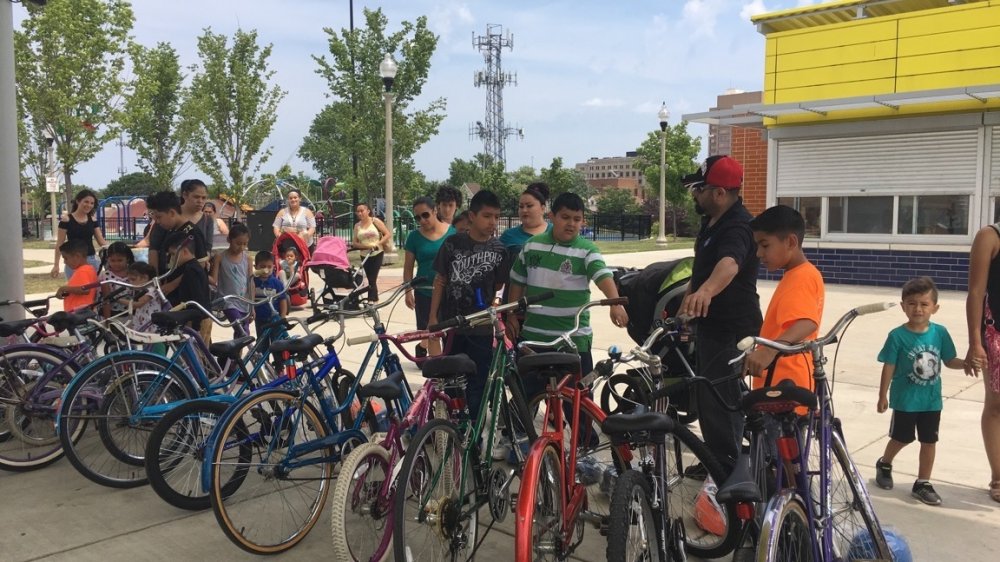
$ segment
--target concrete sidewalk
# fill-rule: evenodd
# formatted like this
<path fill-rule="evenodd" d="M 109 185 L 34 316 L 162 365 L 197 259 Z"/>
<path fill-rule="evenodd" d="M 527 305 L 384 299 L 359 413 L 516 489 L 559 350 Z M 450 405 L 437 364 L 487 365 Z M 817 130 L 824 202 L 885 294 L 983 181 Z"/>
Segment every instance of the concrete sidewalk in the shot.
<path fill-rule="evenodd" d="M 884 447 L 890 416 L 875 413 L 880 368 L 875 358 L 888 332 L 906 319 L 896 307 L 885 312 L 856 319 L 835 354 L 830 348 L 828 369 L 835 369 L 835 412 L 843 421 L 847 444 L 869 486 L 880 520 L 908 538 L 915 560 L 994 561 L 1000 530 L 1000 505 L 990 500 L 985 489 L 989 474 L 979 429 L 984 390 L 982 381 L 949 369 L 944 375 L 945 402 L 934 482 L 945 503 L 938 507 L 926 506 L 909 496 L 909 486 L 917 470 L 917 445 L 907 448 L 895 461 L 896 490 L 886 492 L 874 486 L 874 462 Z M 211 513 L 184 513 L 165 504 L 148 489 L 117 490 L 101 487 L 80 476 L 64 459 L 46 469 L 25 473 L 0 473 L 0 560 L 160 560 L 251 559 L 225 538 Z M 899 302 L 898 290 L 832 285 L 827 287 L 823 327 L 828 327 L 847 310 L 858 305 L 882 301 Z M 963 293 L 943 292 L 940 299 L 941 309 L 933 320 L 949 328 L 961 356 L 967 351 Z M 592 314 L 595 336 L 595 359 L 601 359 L 612 344 L 626 349 L 633 345 L 624 331 L 612 326 L 607 314 L 599 309 Z M 309 537 L 283 557 L 292 561 L 330 556 L 329 522 L 325 514 Z M 493 529 L 478 556 L 482 560 L 506 559 L 513 551 L 509 516 L 505 524 Z M 608 255 L 608 264 L 638 267 L 690 254 L 690 250 Z M 413 327 L 413 314 L 401 303 L 382 316 L 392 332 Z M 578 552 L 584 560 L 605 560 L 605 543 L 597 533 L 587 528 L 587 543 Z M 340 353 L 347 369 L 356 370 L 364 351 L 346 346 Z M 399 270 L 388 270 L 378 284 L 386 288 L 399 282 Z M 760 282 L 761 304 L 765 307 L 776 284 Z M 409 380 L 416 385 L 422 382 L 415 367 L 404 362 Z M 366 327 L 359 319 L 348 325 L 348 333 L 364 333 Z"/>

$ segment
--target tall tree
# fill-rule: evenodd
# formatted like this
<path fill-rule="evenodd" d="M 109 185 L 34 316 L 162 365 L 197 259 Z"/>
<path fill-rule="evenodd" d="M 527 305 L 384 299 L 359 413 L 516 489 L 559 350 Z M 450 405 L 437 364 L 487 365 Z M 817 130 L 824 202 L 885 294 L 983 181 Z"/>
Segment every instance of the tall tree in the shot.
<path fill-rule="evenodd" d="M 185 92 L 178 55 L 170 44 L 162 42 L 152 49 L 137 45 L 130 49 L 135 77 L 125 101 L 122 121 L 129 140 L 129 145 L 137 154 L 139 167 L 153 179 L 149 187 L 157 189 L 170 189 L 183 170 L 187 157 L 188 134 L 180 129 L 180 110 Z"/>
<path fill-rule="evenodd" d="M 263 148 L 263 144 L 271 133 L 277 116 L 277 107 L 285 93 L 278 85 L 269 85 L 274 75 L 268 64 L 272 48 L 270 44 L 262 47 L 257 43 L 257 32 L 237 30 L 230 45 L 226 36 L 206 29 L 198 41 L 198 52 L 202 67 L 192 66 L 193 76 L 188 96 L 181 108 L 183 122 L 181 134 L 189 135 L 191 159 L 210 177 L 215 187 L 228 191 L 240 204 L 244 202 L 251 178 L 270 157 L 271 147 Z"/>
<path fill-rule="evenodd" d="M 439 40 L 427 27 L 427 17 L 420 17 L 414 22 L 402 21 L 397 31 L 387 32 L 388 21 L 381 9 L 364 11 L 366 24 L 352 31 L 324 28 L 328 38 L 329 56 L 313 56 L 318 66 L 317 72 L 328 81 L 327 94 L 332 101 L 316 115 L 299 151 L 300 157 L 312 163 L 321 176 L 342 178 L 366 199 L 382 193 L 385 182 L 385 147 L 384 86 L 379 74 L 379 66 L 386 53 L 391 53 L 399 66 L 392 88 L 393 165 L 396 182 L 409 186 L 414 178 L 412 155 L 436 133 L 444 117 L 445 99 L 439 98 L 431 101 L 423 108 L 416 108 L 414 101 L 421 93 L 427 79 L 431 57 Z M 357 157 L 357 177 L 352 171 L 352 155 Z"/>
<path fill-rule="evenodd" d="M 563 167 L 563 159 L 560 157 L 555 157 L 548 168 L 541 169 L 541 180 L 548 184 L 551 198 L 553 199 L 560 194 L 566 192 L 571 192 L 577 194 L 586 202 L 594 191 L 586 182 L 582 173 L 573 168 L 567 168 Z"/>
<path fill-rule="evenodd" d="M 31 3 L 26 4 L 29 15 L 15 34 L 16 79 L 17 95 L 23 104 L 26 114 L 43 132 L 50 129 L 55 136 L 57 157 L 62 167 L 67 202 L 73 191 L 72 176 L 79 164 L 90 159 L 110 140 L 118 136 L 117 109 L 124 86 L 121 76 L 134 18 L 131 6 L 125 0 L 49 0 L 43 8 Z"/>
<path fill-rule="evenodd" d="M 639 205 L 629 191 L 623 189 L 609 188 L 604 191 L 597 200 L 597 209 L 600 214 L 617 215 L 635 214 L 639 212 Z"/>
<path fill-rule="evenodd" d="M 697 169 L 699 165 L 696 159 L 700 150 L 701 139 L 690 135 L 687 130 L 687 121 L 681 121 L 672 127 L 668 126 L 665 132 L 665 155 L 666 171 L 665 198 L 670 205 L 673 224 L 673 232 L 677 233 L 677 208 L 683 208 L 690 198 L 680 181 L 681 178 Z M 658 201 L 659 195 L 661 131 L 652 131 L 637 149 L 638 155 L 637 166 L 643 171 L 646 181 L 646 193 L 648 199 Z"/>
<path fill-rule="evenodd" d="M 100 193 L 102 198 L 118 196 L 144 196 L 156 191 L 159 189 L 156 178 L 147 172 L 133 172 L 122 176 L 111 181 Z"/>

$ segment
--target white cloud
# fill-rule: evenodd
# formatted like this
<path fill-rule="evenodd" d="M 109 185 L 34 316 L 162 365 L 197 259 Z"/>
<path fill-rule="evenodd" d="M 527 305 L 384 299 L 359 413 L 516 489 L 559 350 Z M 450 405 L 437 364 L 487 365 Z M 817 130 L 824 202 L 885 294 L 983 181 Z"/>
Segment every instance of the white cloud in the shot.
<path fill-rule="evenodd" d="M 765 13 L 770 10 L 765 5 L 763 0 L 752 0 L 752 1 L 744 4 L 739 15 L 741 20 L 748 20 L 753 16 Z"/>
<path fill-rule="evenodd" d="M 693 36 L 713 36 L 715 31 L 715 26 L 720 13 L 725 8 L 723 0 L 686 0 L 682 10 L 682 19 L 681 24 L 683 28 L 688 29 Z"/>
<path fill-rule="evenodd" d="M 820 0 L 797 0 L 797 5 L 798 7 L 802 7 L 812 5 L 818 2 Z"/>
<path fill-rule="evenodd" d="M 605 99 L 600 97 L 595 97 L 584 101 L 581 105 L 585 107 L 605 108 L 606 107 L 621 107 L 626 104 L 623 100 L 616 98 Z"/>

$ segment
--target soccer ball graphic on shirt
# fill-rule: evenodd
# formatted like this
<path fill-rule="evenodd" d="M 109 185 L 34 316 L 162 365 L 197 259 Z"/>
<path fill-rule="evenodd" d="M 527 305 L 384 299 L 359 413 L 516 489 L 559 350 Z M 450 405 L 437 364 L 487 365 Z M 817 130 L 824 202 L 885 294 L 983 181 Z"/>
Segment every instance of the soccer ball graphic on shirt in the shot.
<path fill-rule="evenodd" d="M 921 381 L 930 381 L 939 376 L 940 370 L 940 359 L 937 354 L 929 351 L 921 351 L 916 356 L 913 363 L 913 372 Z"/>

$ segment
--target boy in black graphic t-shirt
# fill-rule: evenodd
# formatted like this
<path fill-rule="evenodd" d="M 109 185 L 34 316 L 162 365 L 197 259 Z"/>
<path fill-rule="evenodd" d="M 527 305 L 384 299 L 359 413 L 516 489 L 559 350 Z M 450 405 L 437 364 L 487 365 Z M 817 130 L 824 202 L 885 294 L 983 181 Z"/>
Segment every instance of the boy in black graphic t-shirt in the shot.
<path fill-rule="evenodd" d="M 452 235 L 444 241 L 434 263 L 435 276 L 428 325 L 460 315 L 466 315 L 484 309 L 490 305 L 496 293 L 507 281 L 512 260 L 502 243 L 494 235 L 500 210 L 499 199 L 490 191 L 479 191 L 470 202 L 470 229 L 468 233 Z M 478 366 L 477 376 L 467 382 L 467 400 L 470 413 L 474 418 L 478 413 L 492 355 L 492 327 L 484 326 L 471 330 L 464 330 L 461 334 L 453 333 L 452 353 L 466 353 Z M 429 348 L 431 354 L 440 354 L 440 342 L 432 341 Z"/>

